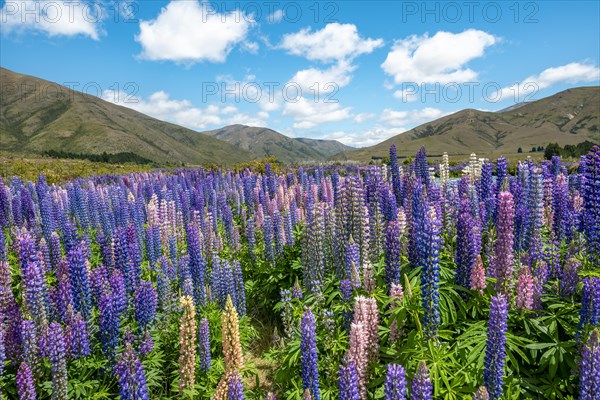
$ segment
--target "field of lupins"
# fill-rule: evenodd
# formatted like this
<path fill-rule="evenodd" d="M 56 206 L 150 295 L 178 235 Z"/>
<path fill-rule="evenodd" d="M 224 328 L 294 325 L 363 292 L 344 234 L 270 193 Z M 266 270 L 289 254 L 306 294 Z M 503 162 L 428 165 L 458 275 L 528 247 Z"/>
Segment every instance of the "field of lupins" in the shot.
<path fill-rule="evenodd" d="M 556 157 L 549 163 L 520 162 L 512 175 L 504 158 L 493 162 L 472 157 L 460 179 L 449 179 L 448 159 L 429 164 L 423 148 L 409 165 L 399 165 L 392 146 L 389 166 L 289 168 L 266 165 L 262 171 L 184 170 L 76 179 L 62 186 L 48 185 L 43 175 L 35 183 L 13 178 L 0 184 L 0 397 L 8 399 L 150 399 L 185 398 L 225 400 L 260 399 L 364 400 L 369 399 L 600 399 L 600 149 L 596 147 L 569 168 Z"/>

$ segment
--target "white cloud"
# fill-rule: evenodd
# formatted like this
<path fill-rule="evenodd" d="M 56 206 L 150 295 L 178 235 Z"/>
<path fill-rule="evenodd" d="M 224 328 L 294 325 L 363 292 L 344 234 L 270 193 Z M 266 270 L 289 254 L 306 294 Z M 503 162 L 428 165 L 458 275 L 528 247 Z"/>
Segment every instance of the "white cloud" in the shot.
<path fill-rule="evenodd" d="M 281 22 L 284 16 L 284 11 L 280 9 L 278 9 L 268 16 L 267 15 L 267 19 L 268 23 L 273 24 L 275 24 Z"/>
<path fill-rule="evenodd" d="M 134 39 L 143 46 L 142 57 L 153 61 L 166 60 L 183 63 L 191 63 L 205 61 L 223 63 L 236 44 L 244 42 L 253 21 L 240 11 L 235 11 L 225 14 L 220 14 L 210 8 L 208 3 L 200 4 L 197 0 L 179 1 L 174 0 L 161 10 L 157 18 L 153 20 L 140 22 L 140 33 Z M 257 44 L 248 43 L 244 45 L 246 50 L 259 49 Z"/>
<path fill-rule="evenodd" d="M 235 124 L 241 124 L 257 126 L 267 126 L 268 113 L 260 113 L 255 116 L 240 112 L 235 106 L 231 105 L 218 106 L 213 104 L 202 108 L 197 107 L 187 100 L 179 100 L 171 99 L 169 94 L 163 91 L 155 92 L 146 100 L 138 97 L 133 97 L 123 93 L 108 90 L 103 92 L 102 98 L 107 101 L 127 107 L 161 120 L 167 121 L 193 129 L 200 130 L 212 127 Z"/>
<path fill-rule="evenodd" d="M 365 147 L 374 145 L 406 131 L 406 128 L 375 126 L 366 130 L 356 131 L 339 131 L 328 133 L 326 138 L 337 140 L 347 145 L 355 147 Z"/>
<path fill-rule="evenodd" d="M 538 91 L 549 87 L 559 83 L 564 83 L 575 84 L 583 82 L 596 82 L 600 81 L 600 68 L 594 65 L 573 62 L 562 66 L 547 68 L 539 74 L 527 77 L 521 82 L 508 87 L 502 88 L 500 92 L 489 96 L 489 99 L 498 101 L 503 100 L 512 99 L 517 102 L 521 101 L 529 95 L 534 94 Z"/>
<path fill-rule="evenodd" d="M 28 31 L 41 32 L 51 37 L 56 36 L 86 36 L 94 40 L 98 40 L 103 32 L 101 27 L 103 15 L 108 12 L 98 4 L 89 4 L 81 2 L 69 2 L 46 0 L 25 0 L 23 1 L 6 1 L 0 10 L 0 30 L 3 34 L 18 33 L 23 33 Z"/>
<path fill-rule="evenodd" d="M 427 107 L 422 109 L 418 109 L 399 111 L 387 108 L 383 110 L 379 118 L 379 121 L 388 126 L 401 127 L 406 127 L 408 126 L 413 127 L 421 124 L 441 117 L 449 114 L 437 108 Z"/>
<path fill-rule="evenodd" d="M 395 42 L 385 61 L 381 66 L 385 73 L 393 77 L 396 84 L 407 82 L 422 83 L 445 83 L 454 82 L 459 83 L 477 80 L 477 73 L 465 65 L 472 60 L 483 56 L 486 48 L 496 43 L 498 39 L 490 34 L 479 30 L 470 29 L 458 34 L 440 31 L 430 38 L 427 34 L 421 36 L 412 36 Z"/>
<path fill-rule="evenodd" d="M 320 30 L 312 32 L 310 28 L 305 28 L 296 33 L 288 34 L 284 35 L 283 39 L 279 47 L 287 50 L 290 54 L 302 56 L 312 61 L 319 61 L 328 63 L 348 59 L 352 59 L 362 54 L 366 54 L 370 53 L 377 48 L 383 45 L 383 39 L 361 38 L 355 25 L 351 24 L 330 23 Z"/>
<path fill-rule="evenodd" d="M 441 110 L 434 108 L 429 107 L 421 109 L 416 109 L 401 111 L 390 109 L 384 109 L 379 116 L 377 123 L 368 129 L 360 130 L 340 131 L 329 133 L 326 138 L 338 140 L 347 145 L 358 147 L 372 146 L 390 138 L 405 132 L 416 126 L 449 114 Z M 354 121 L 362 120 L 364 114 L 358 114 L 354 117 Z M 370 119 L 376 116 L 369 114 Z"/>
<path fill-rule="evenodd" d="M 355 115 L 353 119 L 354 122 L 357 123 L 363 123 L 374 118 L 376 114 L 372 113 L 360 113 L 356 115 Z"/>
<path fill-rule="evenodd" d="M 286 102 L 283 109 L 283 115 L 293 118 L 294 122 L 293 127 L 296 129 L 311 129 L 323 123 L 338 122 L 350 118 L 351 107 L 343 107 L 338 103 L 329 103 L 322 100 L 317 102 L 303 97 L 299 97 L 296 102 Z"/>
<path fill-rule="evenodd" d="M 303 94 L 309 94 L 313 95 L 332 92 L 336 91 L 340 88 L 346 86 L 352 79 L 351 73 L 357 68 L 346 61 L 342 60 L 327 69 L 310 68 L 298 71 L 291 79 L 290 82 L 296 83 L 301 86 Z"/>
<path fill-rule="evenodd" d="M 245 41 L 241 43 L 241 48 L 245 51 L 252 54 L 257 54 L 259 49 L 259 45 L 257 42 L 251 41 Z"/>

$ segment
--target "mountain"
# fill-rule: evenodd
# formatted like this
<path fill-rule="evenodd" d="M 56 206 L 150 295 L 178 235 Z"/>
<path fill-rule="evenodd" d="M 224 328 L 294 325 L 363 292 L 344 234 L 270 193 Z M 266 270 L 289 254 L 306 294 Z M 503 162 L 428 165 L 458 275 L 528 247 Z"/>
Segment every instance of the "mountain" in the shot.
<path fill-rule="evenodd" d="M 225 164 L 248 161 L 255 157 L 249 152 L 201 133 L 159 120 L 127 108 L 67 88 L 51 82 L 0 68 L 1 91 L 0 96 L 0 149 L 15 153 L 40 153 L 50 150 L 61 151 L 69 153 L 100 154 L 104 152 L 111 154 L 131 152 L 150 160 L 162 163 L 169 162 L 182 162 L 188 164 L 212 163 Z"/>
<path fill-rule="evenodd" d="M 600 86 L 569 89 L 551 96 L 496 112 L 487 112 L 470 109 L 463 110 L 424 124 L 373 146 L 350 152 L 339 153 L 331 158 L 338 160 L 353 160 L 367 162 L 374 157 L 386 157 L 393 142 L 396 146 L 398 155 L 404 157 L 413 156 L 422 145 L 426 146 L 428 154 L 435 156 L 447 151 L 449 155 L 459 155 L 464 156 L 474 152 L 481 156 L 494 157 L 516 153 L 520 146 L 525 154 L 534 146 L 544 146 L 555 142 L 563 146 L 567 144 L 577 144 L 586 140 L 600 143 Z"/>
<path fill-rule="evenodd" d="M 253 127 L 242 125 L 231 125 L 219 129 L 203 132 L 205 134 L 220 140 L 222 140 L 242 149 L 250 151 L 257 158 L 268 156 L 274 156 L 279 160 L 286 163 L 291 163 L 305 161 L 322 161 L 337 153 L 351 148 L 333 140 L 297 139 L 286 136 L 271 129 L 259 127 Z"/>
<path fill-rule="evenodd" d="M 328 157 L 332 156 L 341 152 L 355 150 L 355 148 L 346 145 L 336 140 L 310 139 L 312 138 L 296 138 L 294 139 L 303 143 L 316 150 L 325 156 Z"/>

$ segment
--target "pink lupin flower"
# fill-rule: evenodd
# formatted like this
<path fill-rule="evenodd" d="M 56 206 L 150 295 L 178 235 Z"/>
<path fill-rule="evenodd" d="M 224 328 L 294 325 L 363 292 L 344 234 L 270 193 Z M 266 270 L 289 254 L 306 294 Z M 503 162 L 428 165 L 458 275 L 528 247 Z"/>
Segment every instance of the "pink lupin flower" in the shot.
<path fill-rule="evenodd" d="M 521 270 L 517 281 L 516 294 L 515 305 L 517 309 L 522 310 L 530 310 L 533 308 L 534 292 L 534 285 L 533 278 L 530 272 L 529 267 L 526 267 Z"/>
<path fill-rule="evenodd" d="M 479 255 L 471 271 L 471 276 L 470 281 L 471 285 L 470 289 L 477 292 L 482 296 L 486 287 L 485 276 L 485 269 L 480 255 Z"/>

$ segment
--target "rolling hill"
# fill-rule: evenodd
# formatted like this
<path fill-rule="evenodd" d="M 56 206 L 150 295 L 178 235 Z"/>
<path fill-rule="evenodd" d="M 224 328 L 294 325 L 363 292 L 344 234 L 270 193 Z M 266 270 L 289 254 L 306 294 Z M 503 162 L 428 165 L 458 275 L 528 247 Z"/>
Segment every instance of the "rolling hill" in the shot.
<path fill-rule="evenodd" d="M 227 142 L 242 149 L 250 151 L 257 158 L 261 158 L 267 156 L 274 156 L 279 160 L 286 163 L 291 163 L 305 161 L 322 161 L 333 155 L 343 151 L 351 150 L 352 148 L 334 140 L 323 140 L 300 138 L 291 138 L 268 128 L 246 126 L 244 125 L 231 125 L 219 129 L 202 132 L 210 136 Z"/>
<path fill-rule="evenodd" d="M 336 140 L 313 139 L 309 138 L 295 138 L 295 140 L 299 141 L 311 147 L 319 152 L 325 156 L 329 157 L 344 151 L 351 151 L 356 149 L 346 145 Z"/>
<path fill-rule="evenodd" d="M 255 157 L 251 152 L 201 133 L 153 118 L 130 109 L 107 102 L 96 97 L 75 91 L 51 82 L 0 68 L 1 91 L 0 96 L 0 149 L 13 153 L 40 153 L 50 150 L 87 154 L 116 153 L 131 152 L 150 160 L 161 163 L 172 162 L 182 162 L 186 164 L 216 163 L 229 164 L 251 160 Z"/>
<path fill-rule="evenodd" d="M 563 146 L 567 144 L 577 144 L 586 140 L 600 143 L 600 86 L 573 88 L 539 100 L 522 104 L 496 112 L 487 112 L 470 109 L 460 111 L 421 125 L 376 145 L 350 152 L 343 152 L 333 156 L 334 160 L 353 160 L 366 162 L 375 157 L 384 157 L 389 154 L 389 148 L 394 142 L 399 156 L 413 156 L 422 145 L 426 146 L 429 155 L 440 155 L 447 151 L 449 155 L 467 155 L 474 152 L 481 156 L 495 157 L 505 154 L 515 154 L 520 146 L 525 153 L 534 146 L 543 146 L 555 142 Z"/>

